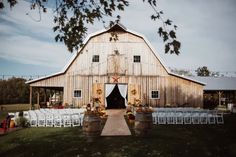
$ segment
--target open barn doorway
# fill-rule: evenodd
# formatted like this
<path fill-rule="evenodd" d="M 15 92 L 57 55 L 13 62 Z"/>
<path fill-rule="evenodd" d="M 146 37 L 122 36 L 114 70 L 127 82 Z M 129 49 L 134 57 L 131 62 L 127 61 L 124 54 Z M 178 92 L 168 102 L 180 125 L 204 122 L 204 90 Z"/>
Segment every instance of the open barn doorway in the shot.
<path fill-rule="evenodd" d="M 106 84 L 106 109 L 119 109 L 126 108 L 127 102 L 127 85 L 125 84 Z"/>

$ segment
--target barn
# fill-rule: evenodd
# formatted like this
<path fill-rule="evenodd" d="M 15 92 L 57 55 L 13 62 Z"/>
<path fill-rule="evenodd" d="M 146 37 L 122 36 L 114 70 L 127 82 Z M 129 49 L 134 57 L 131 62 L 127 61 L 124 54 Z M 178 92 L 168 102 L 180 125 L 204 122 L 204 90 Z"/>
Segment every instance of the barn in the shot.
<path fill-rule="evenodd" d="M 128 29 L 120 24 L 115 24 L 114 26 L 89 35 L 85 40 L 84 44 L 60 72 L 44 77 L 32 80 L 27 82 L 30 86 L 30 102 L 32 105 L 32 93 L 37 92 L 37 103 L 39 104 L 40 97 L 45 96 L 44 101 L 52 101 L 56 96 L 47 99 L 45 95 L 39 92 L 39 89 L 50 90 L 51 93 L 57 93 L 59 96 L 63 105 L 71 105 L 74 107 L 80 107 L 92 102 L 97 102 L 101 107 L 110 108 L 124 108 L 129 104 L 133 105 L 142 104 L 147 104 L 154 107 L 175 106 L 185 106 L 202 107 L 203 103 L 203 91 L 204 83 L 198 81 L 193 79 L 177 75 L 171 72 L 161 59 L 158 54 L 144 36 Z M 111 40 L 112 34 L 117 34 L 117 40 Z"/>
<path fill-rule="evenodd" d="M 204 87 L 203 92 L 203 102 L 204 108 L 214 108 L 218 106 L 219 107 L 227 107 L 231 104 L 236 104 L 236 77 L 213 77 L 207 76 L 209 77 L 194 77 L 194 79 L 201 81 L 207 84 Z"/>

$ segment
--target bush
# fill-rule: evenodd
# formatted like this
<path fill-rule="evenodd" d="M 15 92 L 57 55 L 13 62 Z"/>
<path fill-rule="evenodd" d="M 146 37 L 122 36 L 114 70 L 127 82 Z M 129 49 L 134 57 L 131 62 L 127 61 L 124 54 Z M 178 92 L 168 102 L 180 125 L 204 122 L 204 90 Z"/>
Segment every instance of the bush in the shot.
<path fill-rule="evenodd" d="M 29 123 L 27 119 L 23 117 L 20 117 L 16 119 L 16 124 L 21 127 L 28 127 L 29 125 Z"/>
<path fill-rule="evenodd" d="M 19 117 L 23 117 L 23 111 L 20 111 L 19 113 Z"/>

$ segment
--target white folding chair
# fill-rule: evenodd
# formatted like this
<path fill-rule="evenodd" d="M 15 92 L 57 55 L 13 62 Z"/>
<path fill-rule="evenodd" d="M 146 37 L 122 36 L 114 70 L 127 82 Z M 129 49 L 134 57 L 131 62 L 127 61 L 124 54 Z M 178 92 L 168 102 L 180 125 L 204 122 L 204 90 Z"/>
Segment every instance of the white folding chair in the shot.
<path fill-rule="evenodd" d="M 38 127 L 45 127 L 45 115 L 41 113 L 38 113 L 37 115 L 38 123 Z"/>
<path fill-rule="evenodd" d="M 208 124 L 215 124 L 216 122 L 216 111 L 214 110 L 210 110 L 208 113 Z"/>
<path fill-rule="evenodd" d="M 73 114 L 71 116 L 72 124 L 73 128 L 75 126 L 80 126 L 80 115 L 78 114 Z"/>
<path fill-rule="evenodd" d="M 46 127 L 53 127 L 54 123 L 53 124 L 54 120 L 53 114 L 49 113 L 47 113 L 45 117 L 46 119 Z"/>
<path fill-rule="evenodd" d="M 62 125 L 62 121 L 63 123 L 62 118 L 60 114 L 56 114 L 55 112 L 54 117 L 54 127 L 61 127 Z"/>
<path fill-rule="evenodd" d="M 181 111 L 176 111 L 176 116 L 175 114 L 176 118 L 175 116 L 176 120 L 176 124 L 183 124 L 183 112 Z"/>
<path fill-rule="evenodd" d="M 199 115 L 200 117 L 200 124 L 207 124 L 208 122 L 208 110 L 202 110 Z"/>
<path fill-rule="evenodd" d="M 199 111 L 193 111 L 191 115 L 191 120 L 192 124 L 200 124 L 200 118 Z"/>
<path fill-rule="evenodd" d="M 157 118 L 158 124 L 166 124 L 166 112 L 162 111 L 158 111 L 157 114 Z"/>
<path fill-rule="evenodd" d="M 175 112 L 173 111 L 169 111 L 171 112 L 167 112 L 166 118 L 167 120 L 167 124 L 175 124 L 176 123 L 176 119 Z"/>
<path fill-rule="evenodd" d="M 80 116 L 80 126 L 83 126 L 84 113 L 85 112 L 81 112 L 79 116 Z"/>
<path fill-rule="evenodd" d="M 30 120 L 29 121 L 31 127 L 37 127 L 37 123 L 38 119 L 37 121 L 37 116 L 35 112 L 33 111 L 29 111 Z"/>
<path fill-rule="evenodd" d="M 218 124 L 224 124 L 223 112 L 220 112 L 218 110 L 215 116 L 217 123 Z"/>
<path fill-rule="evenodd" d="M 191 122 L 191 111 L 184 111 L 183 115 L 184 123 L 185 124 L 191 124 L 192 120 Z"/>
<path fill-rule="evenodd" d="M 66 127 L 71 127 L 71 118 L 69 114 L 66 114 L 62 115 L 63 122 L 63 126 Z"/>
<path fill-rule="evenodd" d="M 157 124 L 157 114 L 158 113 L 154 112 L 152 113 L 153 123 L 153 124 Z"/>

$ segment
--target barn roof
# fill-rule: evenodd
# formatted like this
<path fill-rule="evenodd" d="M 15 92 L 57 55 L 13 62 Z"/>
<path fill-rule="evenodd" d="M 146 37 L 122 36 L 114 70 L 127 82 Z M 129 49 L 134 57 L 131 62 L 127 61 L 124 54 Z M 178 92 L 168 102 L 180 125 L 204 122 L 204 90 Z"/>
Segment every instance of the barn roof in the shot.
<path fill-rule="evenodd" d="M 150 42 L 147 40 L 145 36 L 141 34 L 131 30 L 127 29 L 126 27 L 119 23 L 118 23 L 114 25 L 113 26 L 91 34 L 86 37 L 83 43 L 83 45 L 86 45 L 91 38 L 106 32 L 113 31 L 115 30 L 127 32 L 142 38 L 146 43 L 152 51 L 156 57 L 160 62 L 163 66 L 169 75 L 175 76 L 184 79 L 189 80 L 202 85 L 205 85 L 205 83 L 199 81 L 192 78 L 184 77 L 171 72 L 164 62 L 159 55 L 152 46 Z M 76 52 L 78 53 L 74 53 L 70 60 L 64 67 L 61 71 L 47 76 L 32 80 L 25 82 L 30 84 L 31 83 L 42 80 L 52 77 L 60 75 L 65 73 L 70 66 L 84 47 L 82 47 Z"/>
<path fill-rule="evenodd" d="M 198 80 L 206 83 L 206 86 L 204 86 L 204 90 L 236 90 L 236 77 L 192 77 L 196 80 Z"/>

